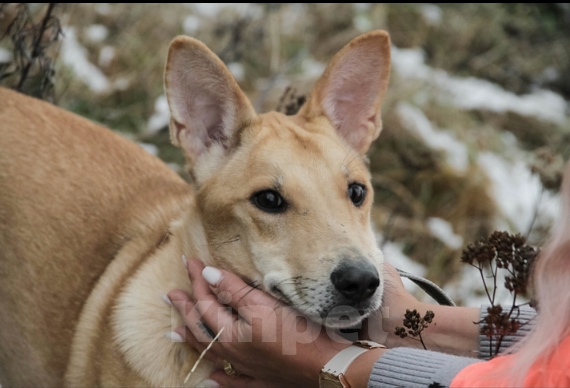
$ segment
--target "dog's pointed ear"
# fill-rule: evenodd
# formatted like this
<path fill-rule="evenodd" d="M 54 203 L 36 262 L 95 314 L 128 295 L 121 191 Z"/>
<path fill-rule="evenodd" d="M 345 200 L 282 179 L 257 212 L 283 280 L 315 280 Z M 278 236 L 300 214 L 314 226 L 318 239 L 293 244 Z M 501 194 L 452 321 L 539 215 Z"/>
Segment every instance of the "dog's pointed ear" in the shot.
<path fill-rule="evenodd" d="M 228 154 L 237 141 L 236 132 L 254 120 L 256 116 L 254 109 L 223 62 L 200 41 L 180 35 L 170 44 L 165 73 L 165 89 L 171 115 L 170 128 L 171 140 L 173 144 L 182 148 L 189 162 L 193 165 L 205 154 L 217 149 L 216 155 Z"/>
<path fill-rule="evenodd" d="M 374 31 L 355 38 L 340 51 L 334 57 L 317 83 L 309 99 L 299 113 L 309 120 L 325 115 L 336 129 L 339 136 L 358 152 L 364 154 L 368 149 L 372 141 L 378 137 L 381 127 L 380 108 L 388 85 L 390 70 L 390 37 L 385 31 Z"/>

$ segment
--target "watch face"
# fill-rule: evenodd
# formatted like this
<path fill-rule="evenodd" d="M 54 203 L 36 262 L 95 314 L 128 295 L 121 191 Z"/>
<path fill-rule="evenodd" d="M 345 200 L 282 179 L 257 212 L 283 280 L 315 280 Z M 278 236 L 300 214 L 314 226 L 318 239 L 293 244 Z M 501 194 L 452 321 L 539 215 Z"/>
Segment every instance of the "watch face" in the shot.
<path fill-rule="evenodd" d="M 337 376 L 327 372 L 321 371 L 319 375 L 319 387 L 322 388 L 345 388 Z"/>
<path fill-rule="evenodd" d="M 322 388 L 344 388 L 340 381 L 325 380 L 321 380 L 319 384 L 319 387 Z"/>
<path fill-rule="evenodd" d="M 386 346 L 382 345 L 372 341 L 364 340 L 359 340 L 354 343 L 355 346 L 358 346 L 367 349 L 386 348 Z"/>

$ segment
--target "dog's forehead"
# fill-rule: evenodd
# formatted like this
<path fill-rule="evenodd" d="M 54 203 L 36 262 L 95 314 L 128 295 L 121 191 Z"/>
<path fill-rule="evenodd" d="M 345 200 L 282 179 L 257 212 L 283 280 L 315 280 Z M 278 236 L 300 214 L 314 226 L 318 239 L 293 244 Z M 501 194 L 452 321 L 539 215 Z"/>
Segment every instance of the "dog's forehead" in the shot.
<path fill-rule="evenodd" d="M 332 126 L 319 125 L 321 126 L 309 125 L 300 118 L 293 116 L 288 116 L 275 112 L 261 115 L 258 123 L 250 160 L 260 163 L 267 163 L 279 167 L 290 166 L 294 164 L 303 166 L 308 170 L 322 168 L 337 170 L 347 174 L 352 170 L 359 170 L 358 166 L 367 170 L 362 158 L 358 153 L 344 143 L 336 134 Z"/>

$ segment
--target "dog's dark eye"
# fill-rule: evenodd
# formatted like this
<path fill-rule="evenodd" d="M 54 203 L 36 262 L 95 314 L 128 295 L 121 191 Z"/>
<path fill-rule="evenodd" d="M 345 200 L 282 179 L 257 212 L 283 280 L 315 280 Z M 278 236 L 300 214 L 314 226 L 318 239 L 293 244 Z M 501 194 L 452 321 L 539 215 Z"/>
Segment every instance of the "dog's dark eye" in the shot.
<path fill-rule="evenodd" d="M 273 190 L 264 190 L 254 194 L 251 199 L 254 204 L 260 209 L 264 211 L 272 213 L 276 213 L 283 212 L 286 206 L 286 203 L 279 193 Z"/>
<path fill-rule="evenodd" d="M 353 183 L 355 184 L 350 184 L 348 190 L 348 194 L 350 198 L 354 205 L 358 207 L 362 205 L 366 196 L 367 191 L 365 186 L 359 184 Z"/>

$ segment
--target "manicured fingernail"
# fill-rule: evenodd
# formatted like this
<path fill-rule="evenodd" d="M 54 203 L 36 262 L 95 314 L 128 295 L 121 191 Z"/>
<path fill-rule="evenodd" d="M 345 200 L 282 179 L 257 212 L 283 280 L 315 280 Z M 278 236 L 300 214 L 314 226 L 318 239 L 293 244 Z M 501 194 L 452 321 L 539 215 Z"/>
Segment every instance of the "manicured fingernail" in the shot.
<path fill-rule="evenodd" d="M 186 255 L 182 255 L 182 261 L 184 265 L 185 268 L 187 268 L 187 260 L 185 256 Z"/>
<path fill-rule="evenodd" d="M 216 268 L 212 267 L 205 267 L 203 271 L 202 270 L 202 275 L 204 278 L 210 285 L 215 286 L 218 284 L 222 276 L 222 275 L 221 271 Z"/>
<path fill-rule="evenodd" d="M 200 387 L 207 388 L 215 388 L 220 387 L 219 383 L 211 379 L 205 379 L 207 380 L 203 380 L 199 385 Z"/>
<path fill-rule="evenodd" d="M 174 332 L 167 332 L 166 335 L 167 338 L 171 340 L 171 342 L 184 342 L 184 340 L 178 333 Z"/>
<path fill-rule="evenodd" d="M 172 304 L 170 300 L 167 295 L 161 295 L 161 298 L 163 302 L 171 306 L 172 306 Z"/>

